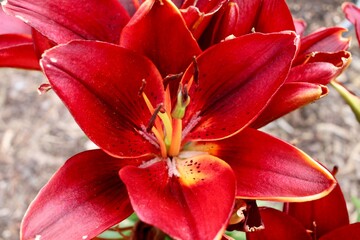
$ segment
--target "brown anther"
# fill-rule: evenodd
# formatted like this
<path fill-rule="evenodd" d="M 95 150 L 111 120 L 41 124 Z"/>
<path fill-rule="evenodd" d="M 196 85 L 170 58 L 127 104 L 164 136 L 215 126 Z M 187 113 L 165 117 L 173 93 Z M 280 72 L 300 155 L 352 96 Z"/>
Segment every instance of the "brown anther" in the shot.
<path fill-rule="evenodd" d="M 138 92 L 138 94 L 140 97 L 142 93 L 143 93 L 147 83 L 145 79 L 142 79 L 142 83 L 140 88 Z"/>
<path fill-rule="evenodd" d="M 182 77 L 183 73 L 184 72 L 181 72 L 177 74 L 168 74 L 163 80 L 163 84 L 165 88 L 166 88 L 169 83 Z"/>
<path fill-rule="evenodd" d="M 40 85 L 37 90 L 39 94 L 40 95 L 45 93 L 52 89 L 51 85 L 47 83 L 44 83 Z"/>
<path fill-rule="evenodd" d="M 193 65 L 194 67 L 193 78 L 196 85 L 199 85 L 199 69 L 198 64 L 196 58 L 196 56 L 193 56 Z"/>
<path fill-rule="evenodd" d="M 160 103 L 156 108 L 154 111 L 154 112 L 150 119 L 146 129 L 147 132 L 150 132 L 155 123 L 156 118 L 159 112 L 163 112 L 164 111 L 165 113 L 165 110 L 163 106 L 163 103 Z"/>

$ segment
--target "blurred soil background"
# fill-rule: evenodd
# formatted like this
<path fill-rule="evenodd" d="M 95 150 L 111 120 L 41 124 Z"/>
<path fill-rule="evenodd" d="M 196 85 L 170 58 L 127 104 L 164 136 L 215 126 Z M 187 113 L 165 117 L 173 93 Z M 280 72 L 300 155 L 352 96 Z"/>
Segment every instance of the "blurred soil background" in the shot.
<path fill-rule="evenodd" d="M 60 166 L 71 156 L 86 149 L 93 147 L 75 123 L 63 105 L 53 92 L 42 95 L 37 94 L 37 87 L 46 80 L 41 73 L 4 68 L 0 70 L 0 240 L 15 240 L 19 238 L 19 229 L 21 220 L 28 206 L 40 189 Z M 350 197 L 360 197 L 360 126 L 351 111 L 332 87 L 328 96 L 267 126 L 265 130 L 299 147 L 330 169 L 336 164 L 339 168 L 337 177 L 345 194 L 352 222 L 356 220 L 356 214 Z M 308 24 L 307 33 L 322 27 L 327 27 L 343 24 L 344 18 L 341 8 L 342 0 L 287 0 L 289 5 L 295 17 L 304 19 Z M 353 30 L 348 33 L 353 38 L 351 50 L 353 57 L 353 61 L 347 72 L 339 78 L 349 89 L 360 95 L 360 51 Z"/>

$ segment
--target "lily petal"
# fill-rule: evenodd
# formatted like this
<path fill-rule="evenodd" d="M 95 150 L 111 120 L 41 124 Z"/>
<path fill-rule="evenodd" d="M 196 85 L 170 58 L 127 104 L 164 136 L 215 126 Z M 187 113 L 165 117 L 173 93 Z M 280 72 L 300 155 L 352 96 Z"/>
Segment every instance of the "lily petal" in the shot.
<path fill-rule="evenodd" d="M 12 67 L 28 69 L 36 70 L 40 70 L 39 60 L 38 59 L 34 49 L 33 41 L 30 35 L 10 34 L 4 34 L 0 36 L 0 67 Z"/>
<path fill-rule="evenodd" d="M 5 14 L 1 7 L 0 9 L 0 34 L 30 34 L 31 32 L 31 28 L 23 22 L 20 20 L 12 16 Z"/>
<path fill-rule="evenodd" d="M 208 49 L 196 59 L 199 72 L 198 83 L 194 80 L 189 90 L 189 94 L 191 101 L 186 110 L 184 126 L 198 123 L 186 137 L 193 140 L 205 139 L 210 140 L 221 139 L 237 132 L 249 124 L 261 111 L 286 78 L 297 46 L 296 35 L 292 32 L 266 34 L 254 33 L 220 43 Z M 187 70 L 182 80 L 183 85 L 190 85 L 193 78 L 194 68 L 193 63 Z"/>
<path fill-rule="evenodd" d="M 355 30 L 356 36 L 358 40 L 358 45 L 360 42 L 360 9 L 354 4 L 350 2 L 344 2 L 342 5 L 342 9 L 345 14 L 345 17 L 355 26 Z"/>
<path fill-rule="evenodd" d="M 301 36 L 303 36 L 306 28 L 307 27 L 307 23 L 302 19 L 293 19 L 295 28 L 296 29 L 296 33 Z"/>
<path fill-rule="evenodd" d="M 290 82 L 284 84 L 274 96 L 264 110 L 256 119 L 250 126 L 253 128 L 260 128 L 273 121 L 295 110 L 300 108 L 321 98 L 322 97 L 327 95 L 329 91 L 327 87 L 322 85 L 304 82 Z"/>
<path fill-rule="evenodd" d="M 201 39 L 201 45 L 205 50 L 205 48 L 221 41 L 230 35 L 233 35 L 237 37 L 253 32 L 253 31 L 265 33 L 277 32 L 287 30 L 295 31 L 295 29 L 291 14 L 285 1 L 281 0 L 270 0 L 266 1 L 256 0 L 231 0 L 222 7 L 214 16 L 211 22 L 205 31 Z"/>
<path fill-rule="evenodd" d="M 233 209 L 235 196 L 235 178 L 231 169 L 227 164 L 220 159 L 209 155 L 203 155 L 184 160 L 178 160 L 175 171 L 175 165 L 168 165 L 163 161 L 159 161 L 149 166 L 142 168 L 138 168 L 130 166 L 120 170 L 120 176 L 127 187 L 132 205 L 141 220 L 159 228 L 172 237 L 176 239 L 219 239 L 224 231 Z"/>
<path fill-rule="evenodd" d="M 285 83 L 274 96 L 261 114 L 251 125 L 254 128 L 259 128 L 267 124 L 276 119 L 281 117 L 290 112 L 306 105 L 328 94 L 328 88 L 324 86 L 328 84 L 345 70 L 351 62 L 351 53 L 344 51 L 340 51 L 335 53 L 329 53 L 321 52 L 313 54 L 308 60 L 306 64 L 299 65 L 292 68 L 291 69 Z"/>
<path fill-rule="evenodd" d="M 308 56 L 314 52 L 336 52 L 344 50 L 347 50 L 349 46 L 350 40 L 349 38 L 343 38 L 342 36 L 343 32 L 347 31 L 346 29 L 339 27 L 330 27 L 332 28 L 327 28 L 319 30 L 305 37 L 301 38 L 301 42 L 299 52 L 297 57 L 295 61 L 294 60 L 294 65 L 298 65 L 303 63 L 303 62 L 308 60 Z"/>
<path fill-rule="evenodd" d="M 350 52 L 344 51 L 340 51 L 338 52 L 319 52 L 312 54 L 309 57 L 306 63 L 301 65 L 295 66 L 291 69 L 288 77 L 286 82 L 302 82 L 315 83 L 325 85 L 329 84 L 331 80 L 335 79 L 337 77 L 350 65 L 352 58 Z"/>
<path fill-rule="evenodd" d="M 268 33 L 281 31 L 288 30 L 295 31 L 295 27 L 293 22 L 293 18 L 285 0 L 268 0 L 266 1 L 262 1 L 262 4 L 260 13 L 256 19 L 256 24 L 254 27 L 256 32 L 261 32 Z M 242 1 L 238 0 L 236 1 Z M 247 0 L 250 1 L 252 0 Z"/>
<path fill-rule="evenodd" d="M 322 236 L 331 231 L 335 229 L 349 224 L 349 217 L 344 197 L 339 185 L 337 184 L 333 191 L 332 191 L 326 196 L 318 200 L 300 203 L 289 203 L 287 208 L 285 210 L 287 214 L 293 217 L 299 221 L 307 229 L 313 231 L 316 236 L 315 238 L 318 239 Z"/>
<path fill-rule="evenodd" d="M 191 62 L 193 57 L 197 55 L 201 52 L 197 43 L 188 29 L 177 7 L 170 0 L 148 0 L 142 4 L 128 24 L 122 31 L 120 42 L 120 46 L 133 50 L 151 59 L 164 77 L 170 74 L 177 74 L 184 71 Z"/>
<path fill-rule="evenodd" d="M 334 230 L 320 238 L 320 240 L 329 240 L 348 239 L 352 239 L 359 234 L 360 230 L 360 223 L 358 222 L 357 222 Z"/>
<path fill-rule="evenodd" d="M 286 240 L 290 239 L 295 240 L 311 240 L 311 237 L 307 233 L 305 228 L 295 219 L 288 215 L 282 212 L 275 209 L 270 208 L 266 208 L 262 207 L 264 208 L 260 208 L 260 213 L 266 229 L 258 231 L 246 233 L 246 239 L 249 240 L 278 239 L 276 240 Z"/>
<path fill-rule="evenodd" d="M 10 14 L 18 17 L 48 38 L 58 44 L 67 42 L 74 39 L 100 40 L 105 42 L 118 43 L 121 30 L 128 21 L 129 17 L 126 11 L 117 0 L 109 0 L 105 1 L 89 0 L 66 1 L 56 0 L 34 0 L 30 1 L 24 0 L 8 0 L 3 3 L 4 11 Z"/>
<path fill-rule="evenodd" d="M 125 186 L 119 178 L 118 173 L 119 169 L 127 162 L 125 161 L 111 157 L 100 150 L 94 150 L 81 153 L 70 158 L 55 174 L 50 180 L 41 190 L 36 198 L 30 206 L 23 220 L 21 230 L 21 239 L 90 239 L 129 216 L 133 211 L 129 200 Z"/>
<path fill-rule="evenodd" d="M 292 202 L 299 202 L 317 199 L 326 195 L 335 187 L 336 181 L 330 173 L 323 167 L 303 152 L 289 144 L 257 130 L 249 128 L 245 128 L 244 130 L 229 138 L 220 141 L 208 142 L 196 142 L 192 149 L 207 152 L 224 160 L 231 166 L 237 178 L 237 197 L 243 199 L 274 200 Z"/>
<path fill-rule="evenodd" d="M 144 99 L 139 92 L 143 85 L 142 79 L 146 81 L 144 92 L 154 107 L 164 102 L 164 92 L 161 76 L 151 61 L 129 50 L 110 44 L 101 42 L 77 40 L 64 45 L 58 45 L 45 53 L 41 62 L 43 69 L 51 84 L 53 89 L 66 105 L 79 125 L 92 141 L 113 156 L 134 157 L 146 154 L 160 152 L 155 143 L 151 144 L 148 138 L 144 137 L 144 132 L 153 113 L 148 108 Z"/>

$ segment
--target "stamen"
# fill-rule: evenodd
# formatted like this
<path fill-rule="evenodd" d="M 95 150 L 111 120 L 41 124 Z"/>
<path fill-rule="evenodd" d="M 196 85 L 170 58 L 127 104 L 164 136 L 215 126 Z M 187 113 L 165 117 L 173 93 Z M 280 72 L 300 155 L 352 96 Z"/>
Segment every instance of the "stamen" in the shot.
<path fill-rule="evenodd" d="M 39 94 L 40 95 L 44 94 L 52 89 L 50 84 L 46 83 L 44 83 L 40 85 L 37 90 Z"/>
<path fill-rule="evenodd" d="M 197 29 L 200 25 L 204 19 L 205 15 L 206 14 L 202 12 L 198 19 L 197 19 L 191 28 L 192 33 L 193 32 L 197 30 Z"/>
<path fill-rule="evenodd" d="M 145 102 L 150 112 L 150 113 L 154 114 L 155 110 L 150 101 L 147 97 L 145 93 L 143 92 L 142 91 L 142 95 Z M 163 136 L 163 133 L 160 121 L 159 119 L 155 117 L 155 126 L 158 130 L 161 135 Z"/>
<path fill-rule="evenodd" d="M 145 88 L 147 83 L 145 79 L 142 79 L 142 84 L 138 92 L 138 95 L 141 96 L 144 91 Z"/>
<path fill-rule="evenodd" d="M 199 85 L 199 69 L 198 64 L 196 58 L 196 56 L 193 56 L 193 62 L 194 70 L 193 74 L 194 78 L 194 81 L 197 86 Z"/>
<path fill-rule="evenodd" d="M 165 88 L 167 87 L 169 83 L 182 77 L 183 73 L 184 72 L 181 72 L 177 74 L 170 74 L 166 76 L 163 80 L 164 89 Z"/>
<path fill-rule="evenodd" d="M 171 121 L 167 113 L 165 112 L 159 112 L 158 115 L 162 121 L 165 129 L 164 137 L 164 141 L 167 148 L 167 150 L 170 146 L 172 141 L 172 134 L 173 130 L 172 126 Z"/>
<path fill-rule="evenodd" d="M 163 141 L 162 137 L 159 132 L 154 126 L 152 129 L 152 131 L 157 139 L 160 147 L 162 157 L 166 157 L 167 155 L 167 150 L 164 140 Z"/>
<path fill-rule="evenodd" d="M 150 132 L 152 129 L 155 123 L 156 118 L 159 113 L 163 107 L 163 106 L 162 102 L 161 105 L 160 103 L 154 111 L 153 114 L 150 119 L 146 129 L 147 132 Z"/>
<path fill-rule="evenodd" d="M 303 65 L 309 62 L 311 58 L 314 58 L 316 56 L 317 52 L 312 52 L 310 53 L 305 56 L 305 59 L 303 63 L 301 64 Z"/>

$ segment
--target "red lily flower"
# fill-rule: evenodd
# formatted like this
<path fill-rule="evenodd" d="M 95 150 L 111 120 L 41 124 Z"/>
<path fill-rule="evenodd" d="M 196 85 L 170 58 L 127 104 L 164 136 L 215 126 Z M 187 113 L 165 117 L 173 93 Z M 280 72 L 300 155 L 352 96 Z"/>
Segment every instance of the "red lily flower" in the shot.
<path fill-rule="evenodd" d="M 339 185 L 337 185 L 333 191 L 328 195 L 320 199 L 312 201 L 300 203 L 289 203 L 284 205 L 284 212 L 268 208 L 260 208 L 260 213 L 265 226 L 265 230 L 254 233 L 247 233 L 247 239 L 253 240 L 260 239 L 270 239 L 274 238 L 279 239 L 317 239 L 321 240 L 340 239 L 352 239 L 360 233 L 360 223 L 350 224 L 345 200 L 343 194 Z"/>
<path fill-rule="evenodd" d="M 359 25 L 360 17 L 360 9 L 354 4 L 350 2 L 344 2 L 342 5 L 342 9 L 345 14 L 345 16 L 355 27 L 355 31 L 359 46 L 360 46 L 360 23 Z"/>
<path fill-rule="evenodd" d="M 132 207 L 142 221 L 159 228 L 174 238 L 187 239 L 213 239 L 221 236 L 232 213 L 235 198 L 264 199 L 287 201 L 304 201 L 318 198 L 327 194 L 334 186 L 335 180 L 322 166 L 294 147 L 254 129 L 245 128 L 256 118 L 285 80 L 297 47 L 296 34 L 289 32 L 266 34 L 252 34 L 223 42 L 199 54 L 195 59 L 186 57 L 194 53 L 196 43 L 187 28 L 175 6 L 169 1 L 149 1 L 142 5 L 124 30 L 120 43 L 127 48 L 104 42 L 78 40 L 52 48 L 44 54 L 41 64 L 54 90 L 64 102 L 82 129 L 106 154 L 100 150 L 85 152 L 71 158 L 54 176 L 39 194 L 30 207 L 23 221 L 22 239 L 33 238 L 37 235 L 45 238 L 57 236 L 61 238 L 91 238 L 127 217 Z M 170 90 L 167 78 L 185 70 L 181 79 L 171 81 L 180 90 L 174 95 Z M 140 35 L 154 45 L 127 42 L 128 38 Z M 154 24 L 151 32 L 145 27 L 158 18 L 163 19 L 162 24 Z M 171 29 L 169 23 L 180 35 L 164 33 L 159 28 Z M 170 58 L 161 52 L 169 49 L 174 58 Z M 173 38 L 168 43 L 162 38 Z M 182 70 L 186 60 L 188 67 Z M 181 51 L 183 57 L 175 55 Z M 161 43 L 162 48 L 154 44 Z M 151 49 L 159 53 L 154 55 Z"/>
<path fill-rule="evenodd" d="M 144 36 L 152 38 L 156 35 L 151 33 L 153 24 L 157 23 L 161 27 L 161 21 L 137 21 L 138 16 L 143 15 L 139 12 L 132 19 L 132 24 L 123 30 L 122 37 L 120 45 L 136 51 L 141 50 L 143 44 L 164 49 L 166 45 L 166 51 L 155 51 L 148 47 L 147 53 L 141 52 L 150 58 L 157 66 L 164 78 L 169 73 L 181 74 L 185 69 L 191 57 L 200 53 L 199 47 L 195 44 L 190 45 L 193 41 L 192 37 L 198 38 L 203 49 L 221 41 L 231 34 L 237 36 L 250 33 L 252 29 L 259 32 L 273 32 L 285 30 L 295 30 L 291 14 L 284 0 L 250 1 L 239 1 L 235 0 L 228 2 L 222 0 L 212 1 L 180 1 L 174 1 L 179 9 L 174 6 L 169 14 L 176 15 L 180 11 L 183 18 L 176 18 L 179 24 L 184 21 L 188 27 L 181 34 L 183 38 L 189 30 L 194 34 L 185 40 L 193 51 L 183 57 L 183 61 L 178 61 L 174 65 L 174 60 L 182 56 L 176 44 L 182 44 L 176 38 L 179 34 L 174 26 L 159 28 L 158 34 L 167 33 L 167 37 L 171 36 L 172 42 L 166 38 L 159 44 L 152 40 L 142 41 Z M 140 6 L 141 1 L 120 1 L 112 0 L 104 4 L 97 1 L 81 1 L 71 2 L 71 7 L 63 3 L 59 4 L 56 0 L 34 1 L 9 0 L 4 3 L 4 9 L 10 14 L 19 16 L 35 29 L 33 33 L 33 39 L 37 55 L 40 57 L 43 51 L 57 44 L 77 39 L 100 40 L 117 44 L 121 31 L 130 18 L 122 5 L 127 9 L 130 15 Z M 347 48 L 348 41 L 339 37 L 343 29 L 335 28 L 330 28 L 303 38 L 301 42 L 301 48 L 289 76 L 287 83 L 277 93 L 264 112 L 252 126 L 258 128 L 292 111 L 324 96 L 328 93 L 328 89 L 324 86 L 339 75 L 349 65 L 351 57 L 349 53 L 341 51 Z M 13 61 L 20 61 L 18 57 L 6 58 L 7 65 L 11 65 Z M 175 95 L 177 90 L 176 84 L 170 83 L 172 95 Z M 12 42 L 5 41 L 4 45 L 14 47 Z M 144 4 L 151 8 L 151 1 Z M 140 34 L 134 29 L 142 29 Z M 143 23 L 149 23 L 148 27 Z M 85 10 L 83 6 L 88 6 Z M 155 18 L 149 16 L 145 18 Z"/>

